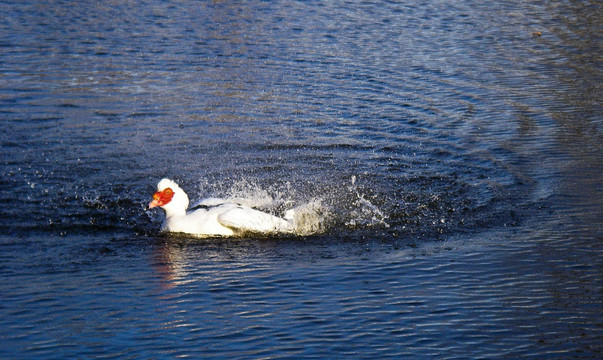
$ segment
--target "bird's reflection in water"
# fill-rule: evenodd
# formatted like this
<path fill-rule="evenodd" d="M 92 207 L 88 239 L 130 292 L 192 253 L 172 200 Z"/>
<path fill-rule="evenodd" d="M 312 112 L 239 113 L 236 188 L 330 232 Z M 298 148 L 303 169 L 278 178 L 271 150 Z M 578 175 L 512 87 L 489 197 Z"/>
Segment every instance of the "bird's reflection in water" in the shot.
<path fill-rule="evenodd" d="M 163 238 L 154 251 L 153 266 L 161 281 L 161 291 L 168 291 L 178 287 L 186 286 L 195 283 L 194 287 L 200 287 L 199 283 L 205 282 L 209 291 L 213 290 L 217 286 L 237 282 L 253 273 L 265 270 L 267 265 L 264 261 L 268 251 L 273 254 L 277 242 L 251 239 L 209 238 L 197 239 L 186 236 L 172 236 Z M 259 254 L 259 258 L 254 257 Z"/>

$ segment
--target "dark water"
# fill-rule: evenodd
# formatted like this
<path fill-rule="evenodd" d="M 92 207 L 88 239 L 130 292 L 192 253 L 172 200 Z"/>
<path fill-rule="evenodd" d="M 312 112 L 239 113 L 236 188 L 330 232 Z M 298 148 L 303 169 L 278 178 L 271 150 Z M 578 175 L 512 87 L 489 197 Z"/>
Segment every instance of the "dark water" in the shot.
<path fill-rule="evenodd" d="M 463 2 L 196 2 L 151 0 L 143 2 L 0 2 L 0 120 L 2 126 L 0 176 L 0 357 L 4 359 L 77 358 L 420 358 L 474 358 L 597 359 L 603 357 L 603 264 L 602 7 L 597 1 Z M 159 234 L 162 213 L 145 209 L 158 180 L 166 175 L 178 180 L 193 200 L 208 196 L 245 197 L 255 202 L 272 204 L 276 214 L 291 206 L 313 204 L 312 225 L 296 236 L 229 239 L 197 239 Z"/>

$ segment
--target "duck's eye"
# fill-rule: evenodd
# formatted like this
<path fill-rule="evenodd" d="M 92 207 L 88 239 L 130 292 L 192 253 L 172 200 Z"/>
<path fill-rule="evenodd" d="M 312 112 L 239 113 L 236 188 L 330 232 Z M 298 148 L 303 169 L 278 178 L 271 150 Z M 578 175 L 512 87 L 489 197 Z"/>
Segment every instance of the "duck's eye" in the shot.
<path fill-rule="evenodd" d="M 164 191 L 165 194 L 167 195 L 171 195 L 173 192 L 171 188 L 166 188 Z"/>

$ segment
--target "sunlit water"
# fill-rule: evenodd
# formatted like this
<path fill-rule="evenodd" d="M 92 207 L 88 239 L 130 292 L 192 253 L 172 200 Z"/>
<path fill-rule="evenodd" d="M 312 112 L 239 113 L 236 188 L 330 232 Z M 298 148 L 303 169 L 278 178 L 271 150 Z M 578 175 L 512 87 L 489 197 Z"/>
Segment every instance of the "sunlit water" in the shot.
<path fill-rule="evenodd" d="M 603 353 L 602 279 L 603 159 L 601 69 L 603 9 L 597 2 L 378 2 L 344 3 L 318 2 L 85 2 L 4 2 L 0 4 L 0 120 L 2 126 L 0 176 L 0 357 L 4 359 L 41 358 L 373 358 L 600 358 Z M 304 208 L 295 235 L 213 239 L 159 234 L 162 211 L 145 209 L 159 180 L 166 176 L 177 180 L 193 201 L 211 196 L 241 199 L 280 216 L 291 207 Z"/>

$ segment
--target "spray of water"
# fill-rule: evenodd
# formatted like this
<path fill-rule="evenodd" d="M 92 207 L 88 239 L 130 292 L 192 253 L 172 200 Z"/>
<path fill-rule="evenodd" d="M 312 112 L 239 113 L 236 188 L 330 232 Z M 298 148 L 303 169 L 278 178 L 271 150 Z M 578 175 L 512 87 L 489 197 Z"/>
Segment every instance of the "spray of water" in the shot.
<path fill-rule="evenodd" d="M 349 227 L 366 226 L 382 226 L 388 228 L 389 224 L 386 222 L 387 216 L 375 205 L 370 201 L 361 193 L 356 184 L 356 177 L 355 175 L 351 177 L 351 186 L 348 187 L 349 191 L 354 195 L 350 209 L 351 209 L 348 220 L 344 223 Z"/>
<path fill-rule="evenodd" d="M 386 221 L 387 215 L 372 202 L 366 196 L 358 185 L 356 176 L 351 176 L 351 182 L 346 186 L 339 186 L 321 190 L 317 189 L 313 194 L 309 194 L 299 187 L 294 186 L 289 182 L 267 185 L 248 179 L 241 179 L 230 182 L 230 187 L 222 188 L 207 189 L 207 182 L 202 196 L 218 197 L 247 206 L 261 210 L 286 219 L 292 224 L 291 233 L 296 235 L 305 236 L 323 233 L 329 231 L 334 226 L 342 225 L 350 229 L 368 228 L 377 226 L 384 227 L 390 227 Z"/>

